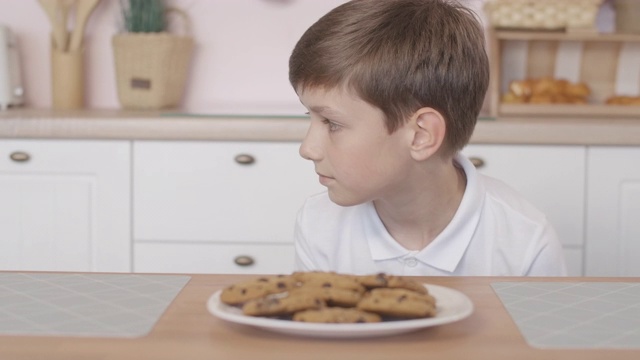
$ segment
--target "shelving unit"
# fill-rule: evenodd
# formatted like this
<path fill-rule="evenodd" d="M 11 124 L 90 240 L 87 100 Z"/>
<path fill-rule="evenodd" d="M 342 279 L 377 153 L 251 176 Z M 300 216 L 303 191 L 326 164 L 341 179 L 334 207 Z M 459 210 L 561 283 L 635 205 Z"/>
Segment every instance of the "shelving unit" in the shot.
<path fill-rule="evenodd" d="M 543 31 L 511 30 L 495 30 L 491 33 L 499 40 L 523 40 L 562 41 L 589 41 L 612 42 L 640 42 L 640 35 L 623 33 L 599 33 L 592 31 L 567 32 L 563 31 Z"/>
<path fill-rule="evenodd" d="M 490 109 L 492 116 L 518 116 L 533 115 L 544 116 L 625 117 L 639 118 L 640 114 L 640 106 L 605 104 L 606 99 L 615 95 L 622 95 L 619 90 L 625 89 L 625 95 L 640 96 L 640 35 L 632 34 L 600 34 L 595 32 L 523 31 L 491 29 L 488 34 L 491 60 Z M 538 78 L 547 76 L 585 83 L 592 89 L 588 104 L 534 104 L 502 103 L 502 97 L 511 81 Z"/>

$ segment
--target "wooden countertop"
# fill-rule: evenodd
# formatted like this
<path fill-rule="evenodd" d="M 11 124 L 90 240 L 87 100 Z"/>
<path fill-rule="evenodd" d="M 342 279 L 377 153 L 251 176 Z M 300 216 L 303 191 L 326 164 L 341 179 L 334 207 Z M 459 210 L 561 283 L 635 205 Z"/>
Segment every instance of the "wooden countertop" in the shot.
<path fill-rule="evenodd" d="M 60 111 L 25 109 L 17 108 L 0 113 L 0 138 L 91 139 L 164 140 L 258 141 L 300 141 L 304 136 L 308 127 L 308 119 L 304 117 L 284 116 L 196 116 L 176 113 L 142 112 L 110 110 Z M 550 117 L 480 118 L 470 143 L 485 144 L 607 145 L 618 146 L 640 146 L 640 116 L 636 118 L 554 118 Z"/>
<path fill-rule="evenodd" d="M 545 281 L 584 282 L 588 281 L 639 282 L 640 278 L 511 278 L 489 277 L 438 277 L 420 278 L 421 281 L 456 289 L 466 294 L 474 302 L 475 310 L 471 316 L 461 321 L 400 335 L 369 339 L 335 340 L 294 337 L 227 323 L 210 315 L 206 308 L 206 302 L 212 293 L 230 284 L 246 279 L 249 275 L 193 275 L 190 281 L 180 292 L 148 336 L 132 339 L 0 336 L 0 358 L 5 359 L 92 360 L 187 359 L 192 360 L 209 359 L 336 359 L 349 358 L 370 360 L 400 358 L 404 360 L 433 358 L 441 360 L 452 359 L 494 360 L 505 359 L 526 360 L 530 359 L 599 360 L 640 359 L 640 350 L 542 350 L 531 347 L 527 344 L 491 286 L 492 281 Z"/>

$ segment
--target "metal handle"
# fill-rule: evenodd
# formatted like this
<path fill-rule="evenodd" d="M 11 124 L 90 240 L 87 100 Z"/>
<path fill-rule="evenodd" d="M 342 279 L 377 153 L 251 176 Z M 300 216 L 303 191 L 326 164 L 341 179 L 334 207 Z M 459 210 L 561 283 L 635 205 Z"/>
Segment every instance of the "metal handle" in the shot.
<path fill-rule="evenodd" d="M 485 166 L 485 162 L 482 158 L 476 157 L 469 157 L 470 162 L 477 168 L 481 168 Z"/>
<path fill-rule="evenodd" d="M 16 162 L 26 162 L 30 160 L 30 156 L 28 153 L 20 151 L 17 151 L 10 154 L 10 159 Z"/>
<path fill-rule="evenodd" d="M 250 256 L 244 255 L 240 255 L 235 258 L 234 261 L 237 265 L 242 266 L 244 267 L 253 265 L 255 262 L 255 260 Z"/>
<path fill-rule="evenodd" d="M 240 154 L 235 157 L 235 161 L 239 164 L 244 165 L 250 165 L 254 163 L 255 163 L 255 159 L 252 155 L 246 154 Z"/>

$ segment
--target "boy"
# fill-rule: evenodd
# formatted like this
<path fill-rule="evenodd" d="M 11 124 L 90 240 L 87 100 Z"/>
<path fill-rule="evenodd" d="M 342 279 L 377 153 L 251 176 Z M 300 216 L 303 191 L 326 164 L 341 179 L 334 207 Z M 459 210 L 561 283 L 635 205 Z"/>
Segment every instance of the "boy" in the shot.
<path fill-rule="evenodd" d="M 505 184 L 477 173 L 471 162 L 458 153 L 467 143 L 473 131 L 488 85 L 489 73 L 482 26 L 471 11 L 458 4 L 444 0 L 354 0 L 332 10 L 308 29 L 294 48 L 290 60 L 290 81 L 311 118 L 309 130 L 300 148 L 301 156 L 314 162 L 321 183 L 328 191 L 309 198 L 299 212 L 295 230 L 296 270 L 317 270 L 359 274 L 382 272 L 399 275 L 482 275 L 547 276 L 566 275 L 562 249 L 551 226 L 542 214 Z"/>

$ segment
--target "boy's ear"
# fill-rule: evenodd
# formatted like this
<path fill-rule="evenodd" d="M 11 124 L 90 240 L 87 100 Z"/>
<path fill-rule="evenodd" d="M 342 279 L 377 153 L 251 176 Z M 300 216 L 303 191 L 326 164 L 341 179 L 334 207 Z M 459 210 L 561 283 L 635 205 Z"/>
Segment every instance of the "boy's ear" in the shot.
<path fill-rule="evenodd" d="M 432 108 L 421 108 L 415 112 L 411 119 L 412 129 L 411 155 L 414 160 L 419 161 L 424 160 L 430 157 L 438 151 L 442 145 L 445 136 L 446 128 L 445 120 L 439 112 Z"/>

